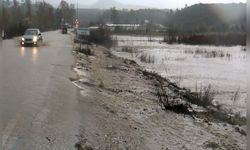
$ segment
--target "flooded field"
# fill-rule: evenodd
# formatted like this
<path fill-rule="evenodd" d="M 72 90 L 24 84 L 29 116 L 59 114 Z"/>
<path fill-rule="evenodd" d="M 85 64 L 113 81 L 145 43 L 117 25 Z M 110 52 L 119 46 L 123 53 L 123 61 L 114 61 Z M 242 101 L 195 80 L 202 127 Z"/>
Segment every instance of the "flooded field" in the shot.
<path fill-rule="evenodd" d="M 182 87 L 188 88 L 192 91 L 199 91 L 204 88 L 210 86 L 215 94 L 214 103 L 218 103 L 229 109 L 234 113 L 239 113 L 244 116 L 246 115 L 246 96 L 247 82 L 245 66 L 246 56 L 246 51 L 245 47 L 239 46 L 228 47 L 222 46 L 212 46 L 190 45 L 176 44 L 170 45 L 163 42 L 162 43 L 163 37 L 143 37 L 121 36 L 112 36 L 118 42 L 117 46 L 112 49 L 112 51 L 115 55 L 126 58 L 135 60 L 139 64 L 148 70 L 156 72 Z"/>

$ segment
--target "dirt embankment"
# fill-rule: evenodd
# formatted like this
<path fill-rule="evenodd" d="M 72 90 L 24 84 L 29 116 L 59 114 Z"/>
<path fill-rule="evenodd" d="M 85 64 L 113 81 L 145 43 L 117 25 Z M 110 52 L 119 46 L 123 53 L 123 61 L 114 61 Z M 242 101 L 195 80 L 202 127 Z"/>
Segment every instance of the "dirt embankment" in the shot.
<path fill-rule="evenodd" d="M 211 122 L 207 119 L 194 117 L 186 112 L 177 113 L 174 111 L 163 110 L 159 103 L 159 94 L 157 97 L 157 89 L 156 78 L 151 75 L 146 75 L 142 68 L 132 61 L 119 58 L 111 54 L 109 50 L 100 46 L 95 47 L 93 45 L 85 55 L 85 52 L 73 51 L 76 57 L 77 62 L 74 69 L 78 74 L 78 79 L 72 79 L 73 83 L 81 89 L 81 93 L 83 97 L 83 103 L 87 101 L 92 104 L 93 108 L 91 108 L 94 117 L 90 118 L 90 125 L 83 125 L 83 129 L 79 135 L 79 143 L 76 144 L 77 149 L 155 149 L 169 149 L 173 150 L 180 149 L 245 149 L 246 145 L 246 138 L 238 131 L 242 131 L 242 127 L 236 126 L 221 122 Z M 174 91 L 169 90 L 168 94 L 182 101 L 182 97 L 177 96 Z"/>

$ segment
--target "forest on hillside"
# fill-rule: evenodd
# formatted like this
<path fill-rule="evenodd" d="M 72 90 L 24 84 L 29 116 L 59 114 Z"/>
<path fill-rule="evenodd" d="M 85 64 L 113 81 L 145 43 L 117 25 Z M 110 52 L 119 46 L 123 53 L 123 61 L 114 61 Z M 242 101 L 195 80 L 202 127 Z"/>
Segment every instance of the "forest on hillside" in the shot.
<path fill-rule="evenodd" d="M 245 33 L 246 29 L 246 3 L 232 3 L 230 4 L 197 4 L 181 9 L 172 10 L 170 9 L 148 9 L 130 10 L 126 9 L 120 10 L 113 8 L 107 10 L 97 9 L 79 9 L 79 15 L 80 21 L 83 26 L 102 24 L 107 23 L 111 23 L 142 24 L 145 20 L 149 20 L 151 23 L 164 25 L 169 28 L 177 31 L 183 33 L 188 33 L 193 32 L 197 33 L 212 32 L 238 32 Z"/>
<path fill-rule="evenodd" d="M 5 34 L 5 38 L 10 38 L 14 36 L 17 36 L 24 33 L 25 29 L 31 27 L 38 28 L 42 31 L 46 31 L 55 29 L 59 28 L 61 24 L 63 19 L 64 22 L 73 22 L 74 17 L 75 13 L 74 5 L 70 4 L 63 0 L 61 2 L 58 7 L 59 8 L 55 8 L 50 4 L 44 1 L 40 2 L 32 3 L 32 1 L 30 0 L 26 0 L 22 3 L 17 0 L 9 1 L 11 0 L 4 0 L 3 3 L 3 19 L 2 17 L 3 22 L 2 26 Z"/>

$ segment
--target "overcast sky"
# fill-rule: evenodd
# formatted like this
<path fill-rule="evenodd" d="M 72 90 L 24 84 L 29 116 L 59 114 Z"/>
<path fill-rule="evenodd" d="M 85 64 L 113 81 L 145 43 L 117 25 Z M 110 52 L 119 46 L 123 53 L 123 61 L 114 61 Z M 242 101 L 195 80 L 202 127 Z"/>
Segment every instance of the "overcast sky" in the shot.
<path fill-rule="evenodd" d="M 186 4 L 189 6 L 193 4 L 200 3 L 229 3 L 236 2 L 234 3 L 244 2 L 245 4 L 246 0 L 115 0 L 121 3 L 128 4 L 136 5 L 140 5 L 152 7 L 157 8 L 173 8 L 171 9 L 179 8 L 183 8 L 185 5 Z M 89 5 L 94 4 L 94 3 L 99 0 L 78 0 L 79 4 L 82 5 Z M 61 0 L 44 0 L 46 1 L 53 4 L 53 5 L 57 5 Z M 77 0 L 65 0 L 71 3 L 76 3 Z"/>
<path fill-rule="evenodd" d="M 186 5 L 184 4 L 190 5 L 198 3 L 222 3 L 239 2 L 246 2 L 246 0 L 118 0 L 121 2 L 126 3 L 124 2 L 128 3 L 143 4 L 149 6 L 153 6 L 159 8 L 182 8 Z"/>

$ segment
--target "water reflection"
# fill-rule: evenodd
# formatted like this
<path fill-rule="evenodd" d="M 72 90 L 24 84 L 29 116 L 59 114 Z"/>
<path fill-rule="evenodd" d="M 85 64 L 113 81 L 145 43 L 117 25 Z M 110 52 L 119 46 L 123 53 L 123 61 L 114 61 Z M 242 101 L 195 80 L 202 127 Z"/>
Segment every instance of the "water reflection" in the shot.
<path fill-rule="evenodd" d="M 36 47 L 33 47 L 32 50 L 32 60 L 35 64 L 37 58 L 38 50 Z"/>
<path fill-rule="evenodd" d="M 32 55 L 34 58 L 37 54 L 37 49 L 38 48 L 34 47 L 32 49 Z"/>
<path fill-rule="evenodd" d="M 25 48 L 23 47 L 21 47 L 21 51 L 20 51 L 22 58 L 25 54 Z"/>
<path fill-rule="evenodd" d="M 31 54 L 31 60 L 35 63 L 37 59 L 38 51 L 37 47 L 28 48 L 26 47 L 21 47 L 20 49 L 20 53 L 21 57 L 25 57 L 23 56 L 27 53 L 29 57 Z"/>

